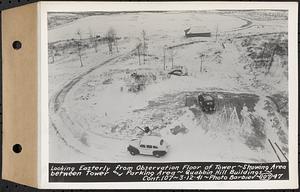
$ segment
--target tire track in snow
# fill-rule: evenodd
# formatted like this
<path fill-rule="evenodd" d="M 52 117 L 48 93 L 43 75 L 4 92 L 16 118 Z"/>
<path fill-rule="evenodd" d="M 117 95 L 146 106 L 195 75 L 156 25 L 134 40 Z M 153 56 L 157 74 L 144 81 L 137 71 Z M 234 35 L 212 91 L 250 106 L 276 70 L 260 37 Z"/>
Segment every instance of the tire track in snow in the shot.
<path fill-rule="evenodd" d="M 247 29 L 251 27 L 253 27 L 253 22 L 251 20 L 247 19 L 237 16 L 236 17 L 246 22 L 247 23 L 243 25 L 230 31 L 231 32 L 233 32 Z"/>
<path fill-rule="evenodd" d="M 65 145 L 69 147 L 78 152 L 82 153 L 84 153 L 65 139 L 64 134 L 63 134 L 61 129 L 63 129 L 62 127 L 58 126 L 55 122 L 53 117 L 60 119 L 63 123 L 63 119 L 59 118 L 61 117 L 59 113 L 62 105 L 63 105 L 66 96 L 72 88 L 86 76 L 88 75 L 97 69 L 101 67 L 110 63 L 114 63 L 118 62 L 118 59 L 125 57 L 131 54 L 132 54 L 132 52 L 136 51 L 136 48 L 133 49 L 127 53 L 113 57 L 95 66 L 90 68 L 86 71 L 74 78 L 60 89 L 50 100 L 49 103 L 49 116 L 50 124 L 53 128 L 55 130 L 56 134 L 62 141 Z M 68 115 L 66 111 L 64 115 Z M 63 128 L 65 128 L 69 127 L 67 126 Z M 72 132 L 71 129 L 70 132 Z"/>
<path fill-rule="evenodd" d="M 54 111 L 55 113 L 59 110 L 61 106 L 64 102 L 64 100 L 67 94 L 73 87 L 75 85 L 85 76 L 102 66 L 107 64 L 116 59 L 120 57 L 121 56 L 116 56 L 112 58 L 111 58 L 100 64 L 96 66 L 91 68 L 85 72 L 81 74 L 73 79 L 62 88 L 54 97 Z"/>

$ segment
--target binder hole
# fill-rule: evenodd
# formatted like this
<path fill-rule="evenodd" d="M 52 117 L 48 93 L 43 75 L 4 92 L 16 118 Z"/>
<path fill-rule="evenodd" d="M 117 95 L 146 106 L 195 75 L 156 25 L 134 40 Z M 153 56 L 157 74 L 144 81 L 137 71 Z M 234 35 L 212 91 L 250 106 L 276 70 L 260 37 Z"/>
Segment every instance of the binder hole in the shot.
<path fill-rule="evenodd" d="M 19 41 L 14 41 L 12 45 L 14 49 L 19 50 L 17 49 L 21 49 L 22 45 L 23 44 Z"/>
<path fill-rule="evenodd" d="M 17 144 L 13 145 L 13 151 L 16 153 L 20 153 L 22 150 L 22 146 L 20 144 Z"/>

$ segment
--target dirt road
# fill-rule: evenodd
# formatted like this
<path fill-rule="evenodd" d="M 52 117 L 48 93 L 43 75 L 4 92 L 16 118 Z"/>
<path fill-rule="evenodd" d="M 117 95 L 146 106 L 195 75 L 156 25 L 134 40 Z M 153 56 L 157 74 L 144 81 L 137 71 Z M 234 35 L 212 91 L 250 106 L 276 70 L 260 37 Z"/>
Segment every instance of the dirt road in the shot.
<path fill-rule="evenodd" d="M 105 65 L 112 64 L 113 64 L 119 61 L 118 60 L 131 54 L 136 49 L 133 49 L 127 53 L 115 56 L 101 63 L 100 64 L 90 68 L 86 71 L 80 74 L 65 85 L 50 99 L 49 104 L 49 112 L 50 126 L 54 129 L 56 134 L 66 146 L 67 146 L 78 152 L 83 153 L 79 148 L 75 146 L 73 142 L 77 140 L 70 141 L 68 138 L 72 138 L 67 134 L 74 134 L 74 130 L 71 129 L 76 127 L 74 126 L 71 127 L 65 124 L 70 124 L 70 123 L 74 125 L 73 121 L 68 115 L 68 110 L 63 107 L 62 106 L 64 102 L 66 96 L 72 88 L 86 76 Z"/>

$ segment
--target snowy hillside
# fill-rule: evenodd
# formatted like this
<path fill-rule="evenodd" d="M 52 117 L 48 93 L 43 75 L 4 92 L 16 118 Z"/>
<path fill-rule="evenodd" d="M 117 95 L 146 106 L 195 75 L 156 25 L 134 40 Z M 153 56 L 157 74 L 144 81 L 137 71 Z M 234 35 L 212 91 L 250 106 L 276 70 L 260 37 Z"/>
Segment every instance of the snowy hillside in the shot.
<path fill-rule="evenodd" d="M 57 162 L 126 161 L 225 161 L 248 162 L 270 162 L 285 161 L 288 156 L 288 90 L 287 11 L 264 11 L 223 11 L 140 13 L 125 13 L 83 16 L 63 24 L 49 30 L 49 75 L 50 161 Z M 149 156 L 131 156 L 127 149 L 128 144 L 132 138 L 141 138 L 145 133 L 136 127 L 150 127 L 152 134 L 163 137 L 169 145 L 169 152 L 161 158 Z M 211 113 L 204 112 L 197 99 L 200 94 L 210 95 L 215 103 L 216 110 Z M 211 37 L 201 37 L 185 38 L 184 30 L 192 26 L 198 29 L 204 27 L 211 32 Z M 49 20 L 62 18 L 61 24 L 66 18 L 50 12 Z M 79 159 L 70 159 L 73 153 Z"/>

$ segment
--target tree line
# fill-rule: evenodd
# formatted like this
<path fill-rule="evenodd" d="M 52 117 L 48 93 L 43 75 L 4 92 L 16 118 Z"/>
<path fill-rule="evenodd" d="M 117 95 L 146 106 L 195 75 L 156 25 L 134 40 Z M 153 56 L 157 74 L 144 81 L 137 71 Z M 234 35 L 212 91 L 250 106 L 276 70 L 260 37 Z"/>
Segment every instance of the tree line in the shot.
<path fill-rule="evenodd" d="M 119 48 L 118 41 L 121 37 L 118 37 L 116 32 L 113 28 L 109 28 L 109 30 L 104 35 L 100 35 L 96 33 L 95 33 L 90 29 L 89 28 L 88 36 L 84 38 L 84 34 L 79 28 L 75 33 L 75 34 L 74 38 L 62 41 L 51 43 L 48 44 L 48 57 L 49 63 L 53 63 L 56 62 L 59 57 L 66 54 L 73 55 L 77 55 L 80 64 L 80 68 L 84 66 L 84 57 L 83 59 L 84 54 L 87 49 L 94 49 L 95 53 L 98 53 L 100 50 L 100 45 L 107 45 L 108 54 L 112 54 L 115 52 L 119 53 Z"/>

